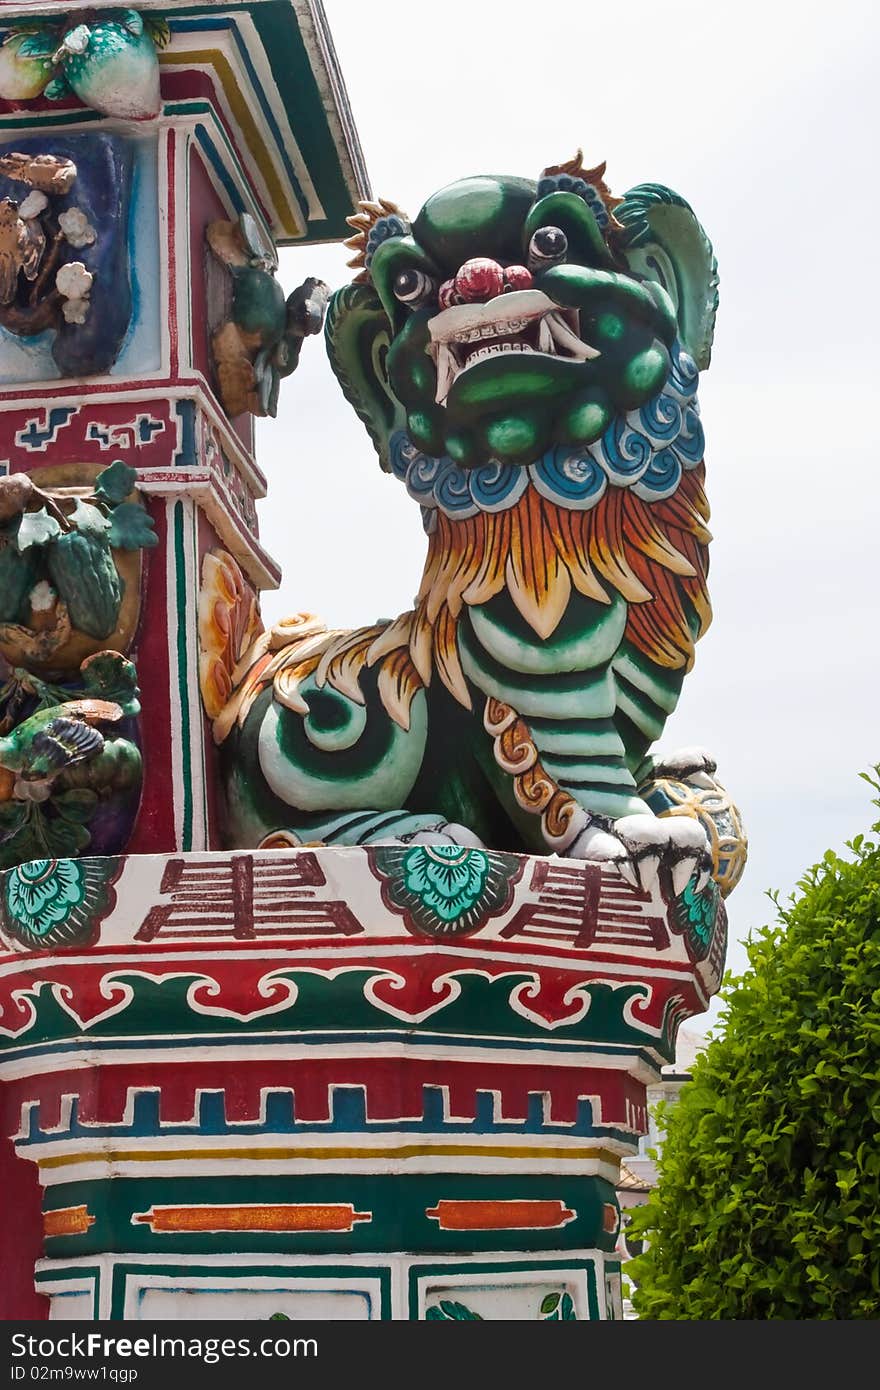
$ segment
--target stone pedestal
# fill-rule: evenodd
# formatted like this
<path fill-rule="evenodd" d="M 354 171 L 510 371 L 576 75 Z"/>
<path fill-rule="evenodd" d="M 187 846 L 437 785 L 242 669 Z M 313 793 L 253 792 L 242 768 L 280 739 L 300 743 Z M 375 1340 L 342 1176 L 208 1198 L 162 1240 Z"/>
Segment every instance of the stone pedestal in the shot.
<path fill-rule="evenodd" d="M 467 849 L 414 846 L 44 861 L 9 871 L 0 880 L 0 1047 L 4 1131 L 14 1142 L 18 1172 L 34 1163 L 43 1192 L 44 1257 L 37 1262 L 36 1286 L 51 1298 L 51 1318 L 449 1318 L 597 1319 L 620 1317 L 617 1170 L 647 1127 L 645 1092 L 673 1053 L 678 1023 L 705 1009 L 723 968 L 726 918 L 713 883 L 696 903 L 633 890 L 613 868 Z"/>

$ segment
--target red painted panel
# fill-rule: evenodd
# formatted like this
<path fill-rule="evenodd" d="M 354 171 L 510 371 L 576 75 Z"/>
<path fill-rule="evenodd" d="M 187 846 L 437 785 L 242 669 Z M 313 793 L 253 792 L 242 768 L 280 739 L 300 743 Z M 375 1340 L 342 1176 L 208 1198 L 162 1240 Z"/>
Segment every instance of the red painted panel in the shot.
<path fill-rule="evenodd" d="M 240 144 L 240 132 L 238 126 L 231 123 L 227 117 L 222 103 L 218 100 L 214 79 L 210 73 L 193 69 L 164 69 L 162 77 L 163 100 L 191 100 L 200 98 L 210 103 L 219 122 L 224 129 L 231 145 L 237 156 L 240 169 L 249 182 L 252 195 L 266 218 L 271 221 L 269 211 L 249 177 L 249 169 L 254 157 Z"/>
<path fill-rule="evenodd" d="M 3 457 L 8 461 L 9 471 L 30 472 L 38 468 L 70 463 L 89 464 L 101 469 L 121 457 L 133 468 L 166 467 L 178 449 L 178 426 L 173 403 L 167 399 L 108 400 L 92 403 L 87 394 L 68 393 L 56 404 L 50 399 L 48 390 L 43 401 L 18 407 L 18 397 L 12 397 L 14 407 L 0 412 L 0 437 L 3 441 Z M 122 389 L 133 395 L 143 383 L 129 381 Z"/>
<path fill-rule="evenodd" d="M 240 1052 L 229 1060 L 132 1063 L 80 1069 L 9 1084 L 11 1125 L 17 1129 L 21 1104 L 39 1098 L 41 1129 L 60 1124 L 63 1095 L 79 1094 L 78 1116 L 81 1123 L 121 1124 L 125 1117 L 129 1089 L 161 1090 L 160 1113 L 163 1124 L 192 1122 L 198 1089 L 225 1092 L 225 1113 L 229 1121 L 260 1121 L 263 1089 L 294 1090 L 296 1119 L 305 1123 L 330 1120 L 331 1086 L 362 1086 L 366 1089 L 368 1118 L 375 1122 L 422 1118 L 424 1102 L 423 1087 L 445 1087 L 448 1092 L 448 1112 L 452 1119 L 475 1120 L 479 1092 L 498 1091 L 497 1113 L 505 1120 L 525 1120 L 533 1093 L 549 1095 L 547 1118 L 558 1124 L 575 1123 L 580 1097 L 600 1097 L 601 1114 L 594 1118 L 605 1125 L 633 1126 L 633 1111 L 644 1113 L 644 1086 L 622 1071 L 587 1065 L 580 1067 L 493 1062 L 483 1051 L 473 1060 L 368 1057 L 328 1058 L 316 1051 L 315 1057 L 285 1061 L 248 1058 Z"/>
<path fill-rule="evenodd" d="M 210 381 L 212 377 L 211 359 L 208 328 L 208 310 L 205 267 L 206 257 L 211 254 L 207 246 L 206 234 L 209 224 L 215 220 L 228 218 L 230 214 L 218 195 L 205 167 L 197 147 L 191 147 L 189 162 L 192 335 L 192 364 Z"/>
<path fill-rule="evenodd" d="M 35 1164 L 17 1158 L 10 1140 L 2 1136 L 0 1140 L 0 1191 L 2 1195 L 2 1274 L 0 1278 L 0 1320 L 47 1320 L 49 1311 L 49 1300 L 34 1289 L 34 1264 L 42 1255 L 41 1191 Z"/>
<path fill-rule="evenodd" d="M 168 651 L 166 554 L 167 534 L 165 506 L 161 499 L 149 499 L 149 509 L 155 522 L 159 543 L 149 556 L 140 631 L 133 656 L 136 664 L 142 696 L 141 732 L 144 757 L 144 785 L 140 811 L 134 833 L 127 849 L 129 854 L 166 852 L 175 848 L 173 806 L 171 790 L 172 768 L 171 758 L 170 671 Z"/>
<path fill-rule="evenodd" d="M 219 754 L 213 739 L 210 722 L 203 713 L 202 722 L 202 736 L 206 752 L 205 770 L 207 812 L 207 847 L 214 850 L 225 848 L 221 832 L 222 824 L 222 795 L 220 783 L 218 761 Z M 213 549 L 226 549 L 213 528 L 200 510 L 198 518 L 199 575 L 201 575 L 204 556 Z"/>
<path fill-rule="evenodd" d="M 206 240 L 207 227 L 212 221 L 234 217 L 217 193 L 197 147 L 190 150 L 189 182 L 190 192 L 190 228 L 192 365 L 203 374 L 208 382 L 214 383 L 208 325 L 207 283 L 205 269 L 206 257 L 210 255 Z M 231 426 L 245 448 L 252 452 L 254 444 L 252 417 L 245 414 L 230 420 Z M 218 410 L 223 413 L 218 401 Z"/>

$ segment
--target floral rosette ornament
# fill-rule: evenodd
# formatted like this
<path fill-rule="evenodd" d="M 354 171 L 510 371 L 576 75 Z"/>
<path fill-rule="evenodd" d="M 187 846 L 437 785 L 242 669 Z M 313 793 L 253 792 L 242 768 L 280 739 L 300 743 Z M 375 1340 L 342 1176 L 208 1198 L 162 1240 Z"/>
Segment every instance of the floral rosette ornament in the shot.
<path fill-rule="evenodd" d="M 431 936 L 462 935 L 478 930 L 488 919 L 505 911 L 510 903 L 514 886 L 521 874 L 522 866 L 516 856 L 453 845 L 416 844 L 408 847 L 384 847 L 373 850 L 372 868 L 382 883 L 383 898 L 388 906 L 404 915 L 408 928 L 418 934 Z"/>
<path fill-rule="evenodd" d="M 0 893 L 0 931 L 16 944 L 30 950 L 51 949 L 84 945 L 94 941 L 100 922 L 116 900 L 111 886 L 120 867 L 116 859 L 77 860 L 64 859 L 35 859 L 14 868 L 3 875 Z"/>

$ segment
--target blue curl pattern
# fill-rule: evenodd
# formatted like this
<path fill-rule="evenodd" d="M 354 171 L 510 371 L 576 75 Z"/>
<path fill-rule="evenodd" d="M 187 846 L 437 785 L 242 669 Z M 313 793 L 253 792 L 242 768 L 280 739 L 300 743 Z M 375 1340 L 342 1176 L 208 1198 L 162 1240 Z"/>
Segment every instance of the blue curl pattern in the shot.
<path fill-rule="evenodd" d="M 678 487 L 682 476 L 682 465 L 676 454 L 670 447 L 653 455 L 650 466 L 641 479 L 634 485 L 633 490 L 636 495 L 648 502 L 662 500 L 672 495 Z"/>
<path fill-rule="evenodd" d="M 369 271 L 375 252 L 384 241 L 396 237 L 402 237 L 408 235 L 411 229 L 409 221 L 397 215 L 393 214 L 378 219 L 369 231 L 364 249 L 365 267 Z"/>
<path fill-rule="evenodd" d="M 628 414 L 627 421 L 631 428 L 646 435 L 653 445 L 663 447 L 675 441 L 681 432 L 682 420 L 682 411 L 678 402 L 670 394 L 662 393 L 637 411 Z"/>
<path fill-rule="evenodd" d="M 671 370 L 666 384 L 665 391 L 675 396 L 683 402 L 691 402 L 696 395 L 699 373 L 695 361 L 683 348 L 677 339 L 671 351 Z"/>
<path fill-rule="evenodd" d="M 483 512 L 496 512 L 508 509 L 515 503 L 526 489 L 528 479 L 525 469 L 493 461 L 468 473 L 468 484 L 471 497 L 477 507 Z"/>
<path fill-rule="evenodd" d="M 528 472 L 537 490 L 550 501 L 559 502 L 574 510 L 589 510 L 597 503 L 605 491 L 608 483 L 608 475 L 599 463 L 590 455 L 568 448 L 558 447 L 549 451 L 536 463 L 529 467 Z"/>
<path fill-rule="evenodd" d="M 675 441 L 674 448 L 682 463 L 684 468 L 689 469 L 695 466 L 702 460 L 705 450 L 705 438 L 697 404 L 695 403 L 684 412 L 682 432 Z"/>
<path fill-rule="evenodd" d="M 393 433 L 389 442 L 389 460 L 392 473 L 401 481 L 406 482 L 409 469 L 417 459 L 423 457 L 418 448 L 411 440 L 405 430 L 400 430 Z"/>
<path fill-rule="evenodd" d="M 704 457 L 704 437 L 696 395 L 698 372 L 694 361 L 676 341 L 671 351 L 672 369 L 662 391 L 640 409 L 615 418 L 598 441 L 584 448 L 556 446 L 526 468 L 506 465 L 494 460 L 472 470 L 461 469 L 449 456 L 437 458 L 422 453 L 403 430 L 393 433 L 389 450 L 392 473 L 404 482 L 408 492 L 421 506 L 425 530 L 432 531 L 438 509 L 452 519 L 473 516 L 480 512 L 498 512 L 511 508 L 523 494 L 530 480 L 543 497 L 570 509 L 587 510 L 596 505 L 608 486 L 629 487 L 644 501 L 658 501 L 673 495 L 685 470 L 693 469 Z"/>
<path fill-rule="evenodd" d="M 452 461 L 448 459 L 444 461 L 448 466 L 443 468 L 434 485 L 434 492 L 439 508 L 448 515 L 463 517 L 476 515 L 480 509 L 471 496 L 466 472 L 459 467 Z"/>
<path fill-rule="evenodd" d="M 537 186 L 537 198 L 541 199 L 551 193 L 560 191 L 571 192 L 580 197 L 590 208 L 600 228 L 605 232 L 609 225 L 609 216 L 599 190 L 593 185 L 581 178 L 566 174 L 557 174 L 542 177 Z"/>
<path fill-rule="evenodd" d="M 627 487 L 638 481 L 648 468 L 654 451 L 650 439 L 643 433 L 629 424 L 627 417 L 615 417 L 599 441 L 589 447 L 590 453 L 605 470 L 610 480 L 618 486 Z"/>

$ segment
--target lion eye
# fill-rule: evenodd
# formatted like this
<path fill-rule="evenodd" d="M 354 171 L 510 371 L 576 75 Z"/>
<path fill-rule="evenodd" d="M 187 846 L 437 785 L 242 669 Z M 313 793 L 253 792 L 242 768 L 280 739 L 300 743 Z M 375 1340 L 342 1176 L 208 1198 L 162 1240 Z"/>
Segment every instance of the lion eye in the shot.
<path fill-rule="evenodd" d="M 435 295 L 437 288 L 437 283 L 434 278 L 415 268 L 400 271 L 394 279 L 393 289 L 396 299 L 412 307 L 416 307 L 430 299 Z"/>
<path fill-rule="evenodd" d="M 537 229 L 531 239 L 528 252 L 528 269 L 533 270 L 540 270 L 563 260 L 567 253 L 568 243 L 565 233 L 559 227 L 547 226 Z"/>

